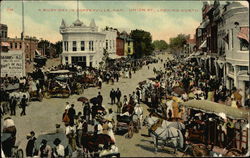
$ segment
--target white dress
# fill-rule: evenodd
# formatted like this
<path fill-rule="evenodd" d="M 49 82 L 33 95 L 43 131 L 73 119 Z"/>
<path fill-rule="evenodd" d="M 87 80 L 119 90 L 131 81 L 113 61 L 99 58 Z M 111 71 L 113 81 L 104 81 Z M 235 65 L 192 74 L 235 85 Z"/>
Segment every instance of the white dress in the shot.
<path fill-rule="evenodd" d="M 108 134 L 114 142 L 116 141 L 115 138 L 114 133 L 112 129 L 113 129 L 113 126 L 111 122 L 109 122 L 108 125 Z"/>

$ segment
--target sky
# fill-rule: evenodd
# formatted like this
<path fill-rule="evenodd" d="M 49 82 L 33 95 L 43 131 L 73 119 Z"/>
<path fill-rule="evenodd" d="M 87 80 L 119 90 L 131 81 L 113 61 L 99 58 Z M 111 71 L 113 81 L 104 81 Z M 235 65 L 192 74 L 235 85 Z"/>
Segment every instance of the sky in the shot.
<path fill-rule="evenodd" d="M 195 30 L 199 25 L 201 21 L 201 10 L 203 1 L 200 0 L 194 1 L 85 1 L 79 0 L 79 19 L 86 25 L 90 24 L 91 19 L 94 19 L 99 30 L 107 26 L 116 28 L 120 31 L 125 30 L 127 31 L 135 29 L 141 29 L 150 32 L 152 35 L 153 40 L 165 40 L 168 42 L 170 37 L 171 38 L 181 33 L 195 35 Z M 59 29 L 62 19 L 64 19 L 67 25 L 71 25 L 77 18 L 77 1 L 43 1 L 24 1 L 24 15 L 25 35 L 34 36 L 39 39 L 42 38 L 54 42 L 58 41 L 62 39 Z M 19 38 L 22 31 L 22 1 L 17 1 L 4 0 L 1 4 L 1 16 L 0 23 L 7 24 L 8 26 L 8 36 L 12 38 L 17 36 Z"/>

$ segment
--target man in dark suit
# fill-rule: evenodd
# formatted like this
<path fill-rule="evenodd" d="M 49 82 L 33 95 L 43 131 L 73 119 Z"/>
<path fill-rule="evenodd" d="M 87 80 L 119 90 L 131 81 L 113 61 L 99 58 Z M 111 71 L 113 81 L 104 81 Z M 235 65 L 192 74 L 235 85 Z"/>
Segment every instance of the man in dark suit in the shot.
<path fill-rule="evenodd" d="M 74 108 L 74 104 L 71 104 L 71 106 L 68 111 L 68 115 L 70 120 L 69 124 L 72 125 L 74 125 L 74 119 L 76 112 Z"/>
<path fill-rule="evenodd" d="M 110 92 L 111 104 L 112 106 L 115 102 L 116 93 L 114 89 L 112 87 L 112 90 Z"/>
<path fill-rule="evenodd" d="M 122 95 L 120 90 L 119 89 L 118 87 L 116 93 L 117 102 L 120 102 L 121 95 Z"/>
<path fill-rule="evenodd" d="M 9 115 L 16 115 L 16 108 L 17 102 L 16 98 L 12 96 L 10 100 L 10 108 L 11 114 Z"/>
<path fill-rule="evenodd" d="M 101 106 L 103 101 L 103 98 L 100 92 L 98 92 L 97 101 L 99 106 Z"/>

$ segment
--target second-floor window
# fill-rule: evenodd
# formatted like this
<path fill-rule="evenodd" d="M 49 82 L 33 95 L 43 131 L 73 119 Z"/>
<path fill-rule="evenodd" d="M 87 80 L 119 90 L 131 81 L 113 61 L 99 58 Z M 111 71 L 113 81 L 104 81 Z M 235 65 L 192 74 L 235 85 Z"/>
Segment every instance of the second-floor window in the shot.
<path fill-rule="evenodd" d="M 64 50 L 67 51 L 68 51 L 68 41 L 64 41 Z"/>
<path fill-rule="evenodd" d="M 106 49 L 108 49 L 108 40 L 106 40 Z"/>
<path fill-rule="evenodd" d="M 249 46 L 248 42 L 244 39 L 240 39 L 242 38 L 238 39 L 240 40 L 240 50 L 243 51 L 248 51 L 249 50 Z"/>
<path fill-rule="evenodd" d="M 234 46 L 234 42 L 233 29 L 231 29 L 231 47 L 233 50 Z"/>
<path fill-rule="evenodd" d="M 72 51 L 77 51 L 77 43 L 78 42 L 74 41 L 72 43 Z"/>
<path fill-rule="evenodd" d="M 89 49 L 90 51 L 94 51 L 94 42 L 93 41 L 89 41 Z"/>
<path fill-rule="evenodd" d="M 81 41 L 81 51 L 84 51 L 85 49 L 85 41 Z"/>

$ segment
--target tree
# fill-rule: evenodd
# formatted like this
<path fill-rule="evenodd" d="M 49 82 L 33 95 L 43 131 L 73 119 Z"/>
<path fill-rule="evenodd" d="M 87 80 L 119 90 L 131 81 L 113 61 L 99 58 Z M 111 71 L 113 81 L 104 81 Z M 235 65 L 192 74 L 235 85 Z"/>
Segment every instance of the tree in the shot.
<path fill-rule="evenodd" d="M 169 48 L 173 51 L 180 51 L 183 47 L 185 43 L 186 45 L 186 41 L 189 37 L 190 39 L 189 35 L 182 34 L 178 34 L 177 37 L 171 38 L 170 39 Z"/>
<path fill-rule="evenodd" d="M 152 42 L 152 34 L 151 36 L 150 32 L 147 32 L 143 30 L 139 30 L 135 29 L 137 30 L 132 30 L 130 35 L 133 40 L 134 48 L 134 55 L 133 53 L 134 58 L 141 58 L 142 56 L 149 55 L 153 52 L 154 48 Z"/>
<path fill-rule="evenodd" d="M 168 45 L 166 41 L 162 40 L 155 40 L 154 42 L 153 40 L 153 45 L 155 50 L 166 50 L 168 47 Z"/>
<path fill-rule="evenodd" d="M 56 50 L 56 54 L 59 55 L 61 54 L 63 50 L 62 49 L 62 41 L 58 41 L 53 45 Z"/>

